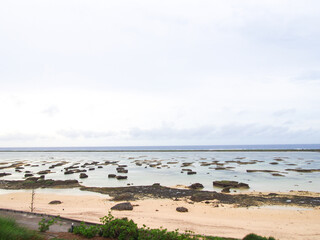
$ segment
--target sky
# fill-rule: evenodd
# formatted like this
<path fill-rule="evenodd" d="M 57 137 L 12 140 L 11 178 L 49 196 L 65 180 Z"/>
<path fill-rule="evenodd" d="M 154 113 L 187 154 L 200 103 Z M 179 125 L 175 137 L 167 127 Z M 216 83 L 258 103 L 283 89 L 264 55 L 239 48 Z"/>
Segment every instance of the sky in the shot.
<path fill-rule="evenodd" d="M 316 0 L 258 0 L 195 1 L 183 0 L 140 1 L 70 0 L 2 0 L 0 7 L 0 147 L 123 146 L 188 145 L 255 144 L 320 144 L 320 2 Z"/>

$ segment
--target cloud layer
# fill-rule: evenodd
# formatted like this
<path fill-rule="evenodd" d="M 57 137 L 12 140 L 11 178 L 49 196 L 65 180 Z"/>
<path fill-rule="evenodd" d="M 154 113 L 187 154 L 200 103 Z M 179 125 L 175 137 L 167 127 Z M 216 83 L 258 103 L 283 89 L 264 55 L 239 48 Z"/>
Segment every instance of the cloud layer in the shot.
<path fill-rule="evenodd" d="M 319 143 L 320 137 L 320 54 L 320 27 L 320 3 L 316 1 L 226 1 L 151 1 L 142 0 L 133 2 L 124 0 L 113 2 L 99 1 L 1 1 L 0 6 L 0 147 L 21 146 L 72 146 L 145 145 L 288 143 Z"/>

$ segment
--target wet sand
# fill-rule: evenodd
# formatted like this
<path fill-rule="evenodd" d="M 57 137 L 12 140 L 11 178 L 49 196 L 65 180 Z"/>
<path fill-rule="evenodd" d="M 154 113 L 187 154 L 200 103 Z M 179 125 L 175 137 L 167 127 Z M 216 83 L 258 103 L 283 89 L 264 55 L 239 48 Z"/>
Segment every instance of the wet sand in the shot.
<path fill-rule="evenodd" d="M 140 226 L 145 223 L 148 227 L 155 228 L 162 226 L 171 230 L 179 229 L 181 231 L 190 230 L 200 234 L 239 238 L 243 238 L 246 234 L 254 232 L 254 233 L 265 236 L 272 236 L 278 239 L 295 239 L 314 240 L 320 238 L 320 211 L 319 207 L 314 208 L 286 207 L 280 207 L 272 206 L 272 208 L 259 207 L 239 208 L 234 205 L 220 204 L 214 200 L 207 204 L 203 202 L 195 202 L 191 204 L 189 200 L 185 199 L 178 201 L 166 199 L 156 199 L 148 198 L 143 200 L 131 201 L 134 206 L 133 211 L 112 211 L 112 214 L 117 217 L 127 217 L 134 220 Z M 98 223 L 100 217 L 107 215 L 110 208 L 117 203 L 112 201 L 106 197 L 99 195 L 80 195 L 82 196 L 39 193 L 36 192 L 34 204 L 35 212 L 50 214 L 80 220 L 94 222 Z M 30 211 L 31 196 L 30 192 L 20 192 L 0 195 L 0 208 Z M 176 211 L 176 207 L 184 206 L 190 210 L 186 213 L 180 213 Z M 54 200 L 60 200 L 63 204 L 55 205 L 47 204 Z"/>

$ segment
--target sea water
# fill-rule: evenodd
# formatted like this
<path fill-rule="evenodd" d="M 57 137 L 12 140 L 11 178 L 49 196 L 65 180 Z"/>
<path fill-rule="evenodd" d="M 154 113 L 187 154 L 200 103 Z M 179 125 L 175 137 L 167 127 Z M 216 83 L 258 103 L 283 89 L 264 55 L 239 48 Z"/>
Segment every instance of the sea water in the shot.
<path fill-rule="evenodd" d="M 230 180 L 247 183 L 251 188 L 245 191 L 276 191 L 287 192 L 291 190 L 298 190 L 320 192 L 320 172 L 312 172 L 304 173 L 285 170 L 288 169 L 320 169 L 320 152 L 282 152 L 278 151 L 256 152 L 181 152 L 170 151 L 166 152 L 161 151 L 157 152 L 86 152 L 85 149 L 79 152 L 0 152 L 0 168 L 18 162 L 23 162 L 24 164 L 39 165 L 37 166 L 25 166 L 20 173 L 16 172 L 14 168 L 0 169 L 0 171 L 13 174 L 0 178 L 0 180 L 19 180 L 24 179 L 25 171 L 30 171 L 37 176 L 37 172 L 48 169 L 53 164 L 64 161 L 68 164 L 51 169 L 52 173 L 46 174 L 46 179 L 62 180 L 71 179 L 76 179 L 80 181 L 82 185 L 93 187 L 110 187 L 148 185 L 155 183 L 159 183 L 164 186 L 189 185 L 197 182 L 203 184 L 205 190 L 212 190 L 219 191 L 222 190 L 213 186 L 213 181 L 222 180 Z M 88 178 L 83 179 L 79 179 L 79 173 L 65 175 L 64 172 L 67 167 L 79 163 L 80 166 L 86 163 L 97 162 L 103 164 L 107 161 L 116 161 L 116 164 L 103 165 L 101 169 L 93 165 L 81 169 L 86 169 Z M 215 170 L 216 165 L 205 166 L 201 166 L 205 161 L 206 163 L 215 161 L 231 169 Z M 247 170 L 269 170 L 278 171 L 282 176 L 274 176 L 270 173 L 262 172 L 248 173 Z M 118 174 L 116 170 L 118 164 L 123 165 L 127 165 L 128 174 Z M 129 178 L 125 180 L 118 180 L 114 178 L 108 178 L 108 174 L 126 175 Z M 160 162 L 159 168 L 155 167 L 150 167 L 147 163 L 140 166 L 136 165 L 137 162 Z M 196 172 L 196 175 L 187 175 L 187 172 L 180 170 L 186 168 Z M 255 164 L 240 164 L 235 161 L 246 162 L 251 162 L 256 159 Z M 189 167 L 180 167 L 184 163 L 192 163 Z M 88 167 L 94 167 L 96 170 L 90 171 Z M 174 164 L 168 164 L 168 162 L 177 162 Z M 269 164 L 276 161 L 276 165 Z M 282 161 L 274 160 L 278 158 Z"/>

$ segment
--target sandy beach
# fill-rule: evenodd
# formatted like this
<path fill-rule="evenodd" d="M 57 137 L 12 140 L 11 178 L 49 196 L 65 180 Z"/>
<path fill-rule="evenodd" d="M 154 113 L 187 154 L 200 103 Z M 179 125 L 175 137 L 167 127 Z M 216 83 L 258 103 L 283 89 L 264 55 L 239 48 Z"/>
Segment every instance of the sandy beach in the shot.
<path fill-rule="evenodd" d="M 262 207 L 238 208 L 232 205 L 223 205 L 219 204 L 219 207 L 215 207 L 216 203 L 212 202 L 208 204 L 202 202 L 190 204 L 187 199 L 182 199 L 178 201 L 166 199 L 144 199 L 144 200 L 130 201 L 134 207 L 133 211 L 112 211 L 112 214 L 117 217 L 127 217 L 134 220 L 140 226 L 145 223 L 148 227 L 155 228 L 162 226 L 170 230 L 178 229 L 181 231 L 188 230 L 207 235 L 240 238 L 244 237 L 247 233 L 254 233 L 265 236 L 273 236 L 277 239 L 285 240 L 294 239 L 314 240 L 319 239 L 320 235 L 319 225 L 320 221 L 320 208 L 268 207 Z M 62 216 L 79 220 L 94 222 L 98 223 L 100 217 L 107 215 L 110 208 L 117 204 L 106 197 L 96 195 L 66 195 L 56 194 L 36 193 L 34 202 L 35 212 Z M 20 192 L 0 195 L 0 208 L 30 211 L 31 193 Z M 190 210 L 186 213 L 180 213 L 175 210 L 178 206 L 183 206 Z M 60 200 L 63 204 L 55 205 L 47 204 L 53 200 Z"/>

